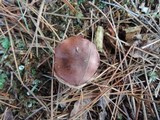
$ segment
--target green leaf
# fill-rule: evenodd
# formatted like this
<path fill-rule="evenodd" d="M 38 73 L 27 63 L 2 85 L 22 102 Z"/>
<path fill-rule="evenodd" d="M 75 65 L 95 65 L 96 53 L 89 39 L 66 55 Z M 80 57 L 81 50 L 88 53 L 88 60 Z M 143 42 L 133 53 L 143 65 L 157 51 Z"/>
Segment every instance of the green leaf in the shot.
<path fill-rule="evenodd" d="M 25 47 L 25 45 L 23 41 L 22 40 L 18 40 L 17 43 L 17 47 L 20 49 L 24 49 Z"/>
<path fill-rule="evenodd" d="M 0 75 L 0 89 L 3 89 L 5 81 L 6 81 L 7 75 L 3 73 L 1 74 Z"/>
<path fill-rule="evenodd" d="M 77 20 L 78 19 L 79 19 L 83 17 L 83 14 L 80 12 L 76 13 Z"/>
<path fill-rule="evenodd" d="M 8 49 L 10 46 L 10 42 L 8 38 L 6 37 L 5 36 L 2 40 L 2 43 L 1 44 L 4 49 Z"/>
<path fill-rule="evenodd" d="M 34 106 L 37 102 L 34 100 L 28 100 L 26 103 L 26 107 L 30 108 Z"/>
<path fill-rule="evenodd" d="M 118 115 L 118 120 L 122 120 L 123 118 L 123 116 L 120 112 Z"/>
<path fill-rule="evenodd" d="M 153 82 L 158 78 L 158 74 L 156 72 L 152 71 L 148 73 L 149 79 L 149 83 Z"/>
<path fill-rule="evenodd" d="M 36 81 L 35 79 L 32 83 L 32 87 L 31 92 L 32 92 L 36 91 L 39 84 L 40 82 L 41 84 L 41 81 L 36 79 Z M 30 95 L 29 91 L 28 93 L 27 91 L 27 95 Z"/>
<path fill-rule="evenodd" d="M 36 75 L 36 71 L 33 67 L 31 70 L 32 75 L 35 76 Z"/>
<path fill-rule="evenodd" d="M 78 5 L 79 5 L 85 2 L 85 0 L 79 0 L 77 1 Z"/>

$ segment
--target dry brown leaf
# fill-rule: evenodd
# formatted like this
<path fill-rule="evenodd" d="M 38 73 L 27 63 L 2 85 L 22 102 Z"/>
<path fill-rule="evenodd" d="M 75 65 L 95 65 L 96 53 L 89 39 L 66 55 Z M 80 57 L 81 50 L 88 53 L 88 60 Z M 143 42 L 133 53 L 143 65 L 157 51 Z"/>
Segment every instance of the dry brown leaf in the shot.
<path fill-rule="evenodd" d="M 7 111 L 6 109 L 4 116 L 4 120 L 14 120 L 14 118 L 11 110 L 9 108 Z"/>
<path fill-rule="evenodd" d="M 99 120 L 105 120 L 107 115 L 106 108 L 107 105 L 109 101 L 108 102 L 104 96 L 102 97 L 100 97 L 102 98 L 98 101 L 97 106 L 101 108 L 101 111 L 99 113 Z"/>
<path fill-rule="evenodd" d="M 142 26 L 134 26 L 136 27 L 131 27 L 124 29 L 125 33 L 126 33 L 125 40 L 129 43 L 131 44 L 135 36 L 140 33 L 140 32 L 142 28 Z"/>
<path fill-rule="evenodd" d="M 136 47 L 140 48 L 142 51 L 141 51 L 137 49 L 133 49 L 130 53 L 131 56 L 135 58 L 138 58 L 142 57 L 147 53 L 144 53 L 143 50 L 149 53 L 154 54 L 156 55 L 160 53 L 160 39 L 156 38 L 152 38 L 152 36 L 146 35 L 143 36 L 139 34 L 135 39 L 135 41 L 133 41 L 132 45 L 134 45 Z"/>
<path fill-rule="evenodd" d="M 86 99 L 84 100 L 80 101 L 82 100 L 77 101 L 74 103 L 74 107 L 71 112 L 70 117 L 72 117 L 78 113 L 82 108 L 83 110 L 83 106 L 84 107 L 91 102 L 91 99 Z M 82 120 L 87 120 L 87 112 L 84 112 L 84 113 L 81 117 Z"/>

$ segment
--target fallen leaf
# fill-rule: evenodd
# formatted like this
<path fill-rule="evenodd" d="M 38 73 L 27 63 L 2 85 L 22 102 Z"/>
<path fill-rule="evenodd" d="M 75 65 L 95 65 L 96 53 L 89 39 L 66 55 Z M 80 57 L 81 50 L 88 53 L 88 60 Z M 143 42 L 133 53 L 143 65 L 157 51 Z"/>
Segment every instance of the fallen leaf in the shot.
<path fill-rule="evenodd" d="M 95 34 L 94 42 L 96 46 L 98 51 L 102 52 L 103 50 L 103 42 L 104 34 L 104 30 L 102 26 L 98 26 Z"/>
<path fill-rule="evenodd" d="M 7 111 L 6 109 L 4 116 L 4 120 L 14 120 L 14 118 L 11 110 L 9 108 Z"/>
<path fill-rule="evenodd" d="M 91 99 L 84 99 L 86 100 L 81 100 L 83 101 L 79 100 L 74 103 L 74 107 L 71 112 L 70 117 L 73 117 L 75 115 L 88 104 L 91 102 Z M 87 112 L 84 112 L 84 113 L 81 117 L 82 120 L 87 120 Z"/>
<path fill-rule="evenodd" d="M 134 39 L 134 38 L 138 33 L 139 35 L 142 28 L 142 26 L 134 26 L 136 27 L 131 27 L 124 29 L 125 33 L 126 33 L 125 40 L 129 43 L 131 44 Z"/>
<path fill-rule="evenodd" d="M 106 107 L 109 102 L 109 100 L 108 102 L 104 96 L 102 97 L 101 98 L 98 102 L 97 105 L 101 110 L 99 113 L 99 120 L 105 120 L 107 115 L 106 108 Z"/>

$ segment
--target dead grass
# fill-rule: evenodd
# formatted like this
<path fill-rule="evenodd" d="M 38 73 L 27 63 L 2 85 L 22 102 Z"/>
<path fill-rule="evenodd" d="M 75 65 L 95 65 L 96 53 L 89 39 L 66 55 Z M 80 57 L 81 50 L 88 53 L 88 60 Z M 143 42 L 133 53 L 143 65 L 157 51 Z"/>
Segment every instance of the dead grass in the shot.
<path fill-rule="evenodd" d="M 78 3 L 72 0 L 69 1 L 65 0 L 42 0 L 32 1 L 28 0 L 24 1 L 16 0 L 2 0 L 0 3 L 0 85 L 2 85 L 0 92 L 0 119 L 5 120 L 50 120 L 74 120 L 79 119 L 86 120 L 127 120 L 129 119 L 160 120 L 160 97 L 159 93 L 160 85 L 160 57 L 160 25 L 160 13 L 158 4 L 160 1 L 146 2 L 144 7 L 151 9 L 148 13 L 142 13 L 138 6 L 142 4 L 139 0 L 135 1 L 117 1 L 113 0 L 109 2 L 99 1 L 93 1 L 79 0 Z M 93 41 L 94 39 L 97 26 L 102 26 L 104 30 L 103 51 L 100 52 L 101 62 L 94 80 L 81 89 L 72 89 L 58 82 L 54 76 L 52 66 L 54 62 L 53 58 L 55 46 L 67 37 L 80 34 Z"/>

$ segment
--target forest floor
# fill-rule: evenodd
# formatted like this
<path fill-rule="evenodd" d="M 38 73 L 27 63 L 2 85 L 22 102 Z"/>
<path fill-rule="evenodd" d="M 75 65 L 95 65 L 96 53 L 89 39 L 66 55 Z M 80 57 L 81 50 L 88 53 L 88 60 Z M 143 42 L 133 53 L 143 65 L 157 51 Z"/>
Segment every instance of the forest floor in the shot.
<path fill-rule="evenodd" d="M 0 119 L 5 120 L 90 120 L 160 120 L 160 34 L 160 1 L 156 0 L 145 1 L 141 0 L 84 0 L 0 0 Z M 65 39 L 77 35 L 82 35 L 93 43 L 97 37 L 99 42 L 95 44 L 98 48 L 100 56 L 100 64 L 93 80 L 81 89 L 73 89 L 58 81 L 53 75 L 54 71 L 52 67 L 54 63 L 53 57 L 55 52 L 54 48 Z"/>

